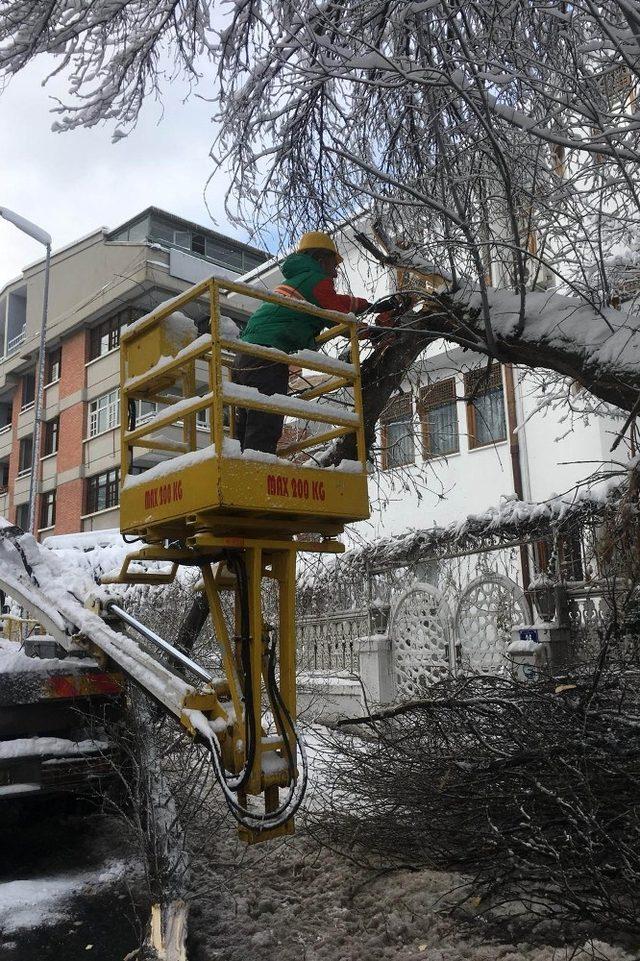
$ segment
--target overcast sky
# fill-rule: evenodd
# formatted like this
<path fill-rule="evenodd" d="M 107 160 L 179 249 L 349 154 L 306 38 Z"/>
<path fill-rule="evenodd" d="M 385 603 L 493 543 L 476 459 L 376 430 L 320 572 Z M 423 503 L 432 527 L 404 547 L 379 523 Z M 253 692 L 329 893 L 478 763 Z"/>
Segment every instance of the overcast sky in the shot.
<path fill-rule="evenodd" d="M 0 154 L 0 206 L 7 206 L 46 229 L 53 237 L 54 250 L 101 226 L 114 227 L 151 204 L 245 240 L 247 235 L 227 222 L 222 206 L 226 185 L 222 177 L 208 188 L 207 199 L 218 224 L 213 223 L 205 205 L 202 191 L 212 167 L 208 155 L 213 137 L 210 105 L 194 97 L 182 104 L 185 88 L 174 83 L 164 101 L 164 116 L 160 104 L 148 102 L 138 127 L 127 139 L 111 144 L 112 125 L 55 134 L 49 129 L 56 117 L 50 113 L 50 94 L 62 87 L 42 88 L 41 81 L 46 74 L 46 64 L 41 59 L 15 78 L 0 97 L 0 129 L 3 133 Z M 42 247 L 0 218 L 0 287 L 18 275 L 24 266 L 40 257 Z"/>

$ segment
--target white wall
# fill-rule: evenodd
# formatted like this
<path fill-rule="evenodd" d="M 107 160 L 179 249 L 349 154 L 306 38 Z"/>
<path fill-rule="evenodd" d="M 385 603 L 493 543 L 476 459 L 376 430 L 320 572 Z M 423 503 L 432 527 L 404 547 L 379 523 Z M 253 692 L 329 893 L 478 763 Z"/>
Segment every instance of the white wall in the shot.
<path fill-rule="evenodd" d="M 336 286 L 339 291 L 349 291 L 356 296 L 363 297 L 371 301 L 381 298 L 395 288 L 393 284 L 393 272 L 383 267 L 369 255 L 363 249 L 353 238 L 353 231 L 349 229 L 338 234 L 335 238 L 337 247 L 343 259 Z"/>
<path fill-rule="evenodd" d="M 610 452 L 611 445 L 624 419 L 591 415 L 586 422 L 582 417 L 574 416 L 573 423 L 568 405 L 562 405 L 559 410 L 535 413 L 519 432 L 521 444 L 525 451 L 530 485 L 529 498 L 534 501 L 543 501 L 556 494 L 562 494 L 570 490 L 603 465 L 607 466 L 613 457 L 621 461 L 626 460 L 623 444 L 613 456 Z M 519 371 L 517 389 L 525 420 L 534 411 L 537 401 L 531 392 L 531 378 L 523 371 Z"/>
<path fill-rule="evenodd" d="M 416 465 L 393 472 L 377 470 L 369 481 L 373 511 L 371 521 L 356 526 L 352 536 L 370 538 L 438 525 L 443 526 L 498 505 L 503 496 L 514 496 L 514 479 L 508 440 L 494 445 L 470 450 L 468 445 L 465 403 L 458 403 L 460 452 L 447 457 L 424 460 L 419 450 L 419 420 L 415 420 L 416 446 Z M 571 490 L 586 477 L 611 461 L 610 447 L 622 422 L 620 418 L 591 416 L 586 423 L 578 416 L 571 421 L 568 406 L 531 416 L 541 397 L 534 395 L 532 377 L 523 370 L 514 370 L 518 424 L 525 423 L 518 433 L 525 500 L 541 501 Z M 416 395 L 420 384 L 457 375 L 457 396 L 465 395 L 460 371 L 486 364 L 486 358 L 450 348 L 441 342 L 433 345 L 420 360 L 419 369 L 410 372 L 403 387 Z M 359 265 L 357 248 L 352 246 L 344 261 L 354 293 L 369 270 L 369 264 Z M 385 277 L 379 274 L 375 281 L 381 296 L 385 286 L 392 289 L 394 279 L 391 271 Z M 622 445 L 613 457 L 624 460 Z"/>
<path fill-rule="evenodd" d="M 415 449 L 415 464 L 398 470 L 378 470 L 371 476 L 369 486 L 373 511 L 370 521 L 356 526 L 355 536 L 373 537 L 401 533 L 409 529 L 429 528 L 435 525 L 443 526 L 463 519 L 471 513 L 476 513 L 498 504 L 501 497 L 513 495 L 514 486 L 509 445 L 506 440 L 487 446 L 470 449 L 467 432 L 466 404 L 461 400 L 457 405 L 459 452 L 443 457 L 424 459 L 420 448 L 420 428 L 418 416 L 414 417 Z M 459 371 L 460 361 L 459 352 L 435 354 L 424 362 L 417 383 L 406 382 L 405 389 L 412 391 L 415 400 L 419 385 L 456 376 L 456 396 L 464 397 L 463 375 Z M 483 359 L 466 355 L 464 368 L 481 364 Z"/>

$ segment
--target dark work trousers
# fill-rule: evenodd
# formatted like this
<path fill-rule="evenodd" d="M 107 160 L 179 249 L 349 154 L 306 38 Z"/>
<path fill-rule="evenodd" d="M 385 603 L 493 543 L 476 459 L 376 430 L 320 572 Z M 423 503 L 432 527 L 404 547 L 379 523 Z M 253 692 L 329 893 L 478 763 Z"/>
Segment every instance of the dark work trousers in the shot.
<path fill-rule="evenodd" d="M 258 410 L 236 407 L 236 437 L 240 442 L 242 450 L 249 449 L 271 453 L 275 453 L 283 428 L 284 415 Z M 286 395 L 288 390 L 289 368 L 284 364 L 267 362 L 263 359 L 240 354 L 236 356 L 232 377 L 234 383 L 255 388 L 264 395 L 282 394 Z"/>

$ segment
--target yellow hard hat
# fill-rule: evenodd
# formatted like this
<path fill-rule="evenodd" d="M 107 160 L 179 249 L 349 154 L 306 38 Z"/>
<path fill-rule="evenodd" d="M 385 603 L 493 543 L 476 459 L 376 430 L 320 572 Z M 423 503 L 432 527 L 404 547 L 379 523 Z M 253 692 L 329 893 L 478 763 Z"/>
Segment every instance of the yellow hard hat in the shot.
<path fill-rule="evenodd" d="M 325 232 L 313 231 L 304 233 L 300 240 L 297 248 L 298 252 L 321 249 L 329 251 L 335 254 L 339 264 L 343 259 L 338 252 L 336 245 L 332 237 Z"/>

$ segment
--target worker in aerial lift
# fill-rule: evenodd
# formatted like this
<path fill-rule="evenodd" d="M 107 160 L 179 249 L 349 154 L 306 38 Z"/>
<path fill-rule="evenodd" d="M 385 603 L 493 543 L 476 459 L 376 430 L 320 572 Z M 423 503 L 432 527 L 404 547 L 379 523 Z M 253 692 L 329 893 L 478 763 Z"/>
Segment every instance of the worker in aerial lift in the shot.
<path fill-rule="evenodd" d="M 305 301 L 320 307 L 344 313 L 361 313 L 371 308 L 371 304 L 367 299 L 336 293 L 334 282 L 342 259 L 332 238 L 324 232 L 308 232 L 303 235 L 295 252 L 284 260 L 280 268 L 286 281 L 275 288 L 274 293 L 296 300 Z M 273 348 L 289 353 L 305 349 L 316 349 L 316 338 L 328 324 L 318 317 L 276 304 L 263 303 L 252 315 L 239 339 L 246 342 Z M 282 433 L 284 416 L 273 412 L 238 408 L 236 434 L 242 448 L 274 453 Z M 232 377 L 236 383 L 257 388 L 263 395 L 288 394 L 289 368 L 285 363 L 271 363 L 260 358 L 237 354 Z M 359 335 L 366 336 L 366 324 Z"/>

